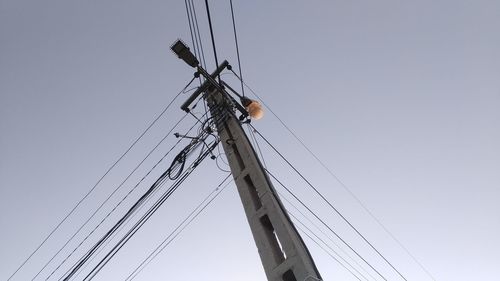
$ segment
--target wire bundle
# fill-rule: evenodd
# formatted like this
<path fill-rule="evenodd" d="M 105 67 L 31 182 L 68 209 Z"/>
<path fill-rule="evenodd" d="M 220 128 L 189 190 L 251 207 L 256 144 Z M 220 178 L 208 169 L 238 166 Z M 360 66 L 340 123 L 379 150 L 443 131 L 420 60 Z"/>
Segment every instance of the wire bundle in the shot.
<path fill-rule="evenodd" d="M 79 260 L 64 276 L 62 280 L 70 280 L 105 242 L 140 208 L 140 206 L 146 202 L 149 197 L 169 179 L 175 181 L 147 211 L 141 217 L 87 275 L 83 280 L 91 280 L 130 239 L 158 209 L 181 185 L 194 170 L 207 156 L 212 154 L 212 150 L 216 147 L 219 141 L 217 137 L 209 144 L 206 143 L 207 138 L 214 135 L 211 130 L 203 129 L 197 137 L 193 137 L 188 145 L 177 154 L 169 168 L 163 173 L 115 225 L 82 257 Z M 200 153 L 192 162 L 184 172 L 185 162 L 193 152 L 200 148 Z M 202 128 L 206 127 L 208 122 L 207 121 L 202 124 Z"/>

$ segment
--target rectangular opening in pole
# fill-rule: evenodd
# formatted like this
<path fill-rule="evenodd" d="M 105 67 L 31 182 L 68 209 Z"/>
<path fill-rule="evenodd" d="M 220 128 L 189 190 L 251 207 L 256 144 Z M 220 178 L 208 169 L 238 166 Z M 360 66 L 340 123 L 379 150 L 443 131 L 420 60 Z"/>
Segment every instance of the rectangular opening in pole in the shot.
<path fill-rule="evenodd" d="M 290 269 L 286 271 L 282 276 L 282 280 L 285 281 L 297 281 L 297 280 L 292 270 Z"/>
<path fill-rule="evenodd" d="M 277 265 L 282 263 L 285 259 L 286 258 L 285 254 L 282 250 L 281 245 L 277 236 L 274 228 L 268 216 L 266 215 L 265 215 L 260 218 L 260 221 L 264 229 L 266 238 L 274 259 Z"/>

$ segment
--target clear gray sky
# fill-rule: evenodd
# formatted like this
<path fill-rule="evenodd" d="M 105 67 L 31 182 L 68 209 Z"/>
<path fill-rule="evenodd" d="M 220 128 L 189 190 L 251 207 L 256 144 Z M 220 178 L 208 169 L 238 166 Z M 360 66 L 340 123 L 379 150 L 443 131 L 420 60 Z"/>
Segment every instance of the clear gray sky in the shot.
<path fill-rule="evenodd" d="M 347 1 L 240 1 L 234 0 L 244 79 L 263 99 L 439 281 L 500 281 L 500 31 L 500 2 L 495 0 Z M 0 278 L 5 281 L 185 84 L 192 78 L 192 70 L 170 52 L 169 47 L 178 37 L 191 44 L 184 1 L 64 1 L 0 0 Z M 265 276 L 235 188 L 233 184 L 140 274 L 136 280 L 264 280 Z M 409 280 L 432 280 L 363 209 L 360 205 L 297 143 L 268 111 L 265 118 L 253 124 L 303 172 Z M 225 176 L 209 158 L 98 276 L 97 280 L 122 280 Z M 30 280 L 59 248 L 182 115 L 179 106 L 187 96 L 183 95 L 73 215 L 12 280 Z M 401 280 L 336 217 L 261 141 L 267 165 L 391 280 Z M 219 60 L 226 59 L 237 66 L 228 1 L 210 1 Z M 356 280 L 306 237 L 305 239 L 325 280 Z M 106 208 L 107 212 L 131 188 L 176 141 L 170 136 Z M 215 67 L 202 1 L 195 1 L 208 68 Z M 170 157 L 145 182 L 150 183 L 169 165 Z M 37 280 L 43 280 L 62 258 L 61 254 Z M 195 121 L 188 118 L 177 131 L 182 132 Z M 139 196 L 140 191 L 124 203 L 129 207 Z M 114 216 L 104 225 L 110 227 L 119 216 Z M 238 87 L 229 74 L 226 79 Z M 62 253 L 68 254 L 76 242 Z M 117 209 L 122 215 L 126 207 Z"/>

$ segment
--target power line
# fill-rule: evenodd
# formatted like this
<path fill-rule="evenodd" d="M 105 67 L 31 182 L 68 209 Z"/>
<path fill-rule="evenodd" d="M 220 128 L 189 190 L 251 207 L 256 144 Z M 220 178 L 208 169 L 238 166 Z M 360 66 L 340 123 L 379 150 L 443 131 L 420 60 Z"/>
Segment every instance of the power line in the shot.
<path fill-rule="evenodd" d="M 197 52 L 196 45 L 197 41 L 195 44 L 194 34 L 193 31 L 191 14 L 190 10 L 191 6 L 189 5 L 188 4 L 188 0 L 185 0 L 185 6 L 188 19 L 189 28 L 192 42 L 193 47 L 195 55 Z"/>
<path fill-rule="evenodd" d="M 133 236 L 144 224 L 153 214 L 179 187 L 189 175 L 191 171 L 189 170 L 184 172 L 184 173 L 164 194 L 141 218 L 119 241 L 98 263 L 87 275 L 83 280 L 89 280 L 93 278 L 116 254 Z M 89 253 L 90 255 L 86 255 L 78 264 L 63 280 L 66 281 L 70 279 L 71 277 L 88 259 L 93 252 L 91 250 Z M 109 237 L 107 233 L 103 238 Z M 105 241 L 106 240 L 102 240 L 98 242 Z M 112 231 L 117 228 L 113 228 Z"/>
<path fill-rule="evenodd" d="M 96 252 L 96 255 L 93 256 L 82 268 L 75 276 L 76 279 L 79 275 L 80 275 L 82 270 L 84 270 L 88 267 L 89 263 L 93 261 L 93 260 L 97 257 L 95 256 L 100 254 L 104 249 L 114 238 L 121 230 L 116 231 L 118 232 L 113 233 L 113 234 L 99 251 Z M 157 191 L 156 189 L 151 195 L 151 196 L 146 199 L 144 203 L 138 208 L 137 212 L 131 215 L 130 219 L 126 222 L 125 221 L 124 227 L 126 227 L 137 214 L 138 212 L 142 211 L 143 207 L 147 204 Z M 190 133 L 188 131 L 186 134 Z M 193 127 L 191 129 L 195 127 L 193 125 Z M 180 141 L 179 139 L 178 144 Z"/>
<path fill-rule="evenodd" d="M 108 212 L 104 218 L 98 223 L 98 225 L 93 228 L 91 232 L 84 237 L 84 238 L 65 258 L 50 274 L 46 279 L 47 280 L 71 257 L 96 230 L 104 223 L 106 219 L 110 217 L 111 215 L 130 195 L 150 174 L 177 146 L 183 139 L 179 139 L 156 163 L 135 185 L 135 186 L 131 188 L 125 196 L 116 204 L 112 210 Z M 191 128 L 187 130 L 186 134 L 189 134 L 195 127 L 197 124 L 196 122 Z"/>
<path fill-rule="evenodd" d="M 113 233 L 117 231 L 122 225 L 146 200 L 157 189 L 164 183 L 167 177 L 176 180 L 175 182 L 162 196 L 141 218 L 119 241 L 91 271 L 83 280 L 91 279 L 101 270 L 145 223 L 152 215 L 173 193 L 205 158 L 212 153 L 212 151 L 218 143 L 218 138 L 209 146 L 205 144 L 205 139 L 213 133 L 206 128 L 198 137 L 192 138 L 190 144 L 185 147 L 175 158 L 171 165 L 139 199 L 119 221 L 71 268 L 64 274 L 63 280 L 68 280 L 79 270 Z M 184 162 L 191 153 L 201 146 L 201 151 L 198 157 L 192 163 L 188 169 L 180 176 L 184 165 L 178 161 Z M 171 172 L 177 170 L 175 176 L 171 176 Z M 220 120 L 214 120 L 213 122 L 220 122 Z M 206 122 L 201 125 L 204 127 Z M 221 119 L 226 117 L 222 115 Z M 207 126 L 211 126 L 209 123 Z"/>
<path fill-rule="evenodd" d="M 241 66 L 239 48 L 237 34 L 235 20 L 233 5 L 233 1 L 231 0 L 230 1 L 230 7 L 231 11 L 232 21 L 234 36 L 235 43 L 237 56 L 238 66 L 239 71 L 239 75 L 241 83 L 242 96 L 245 96 L 243 81 L 242 70 Z"/>
<path fill-rule="evenodd" d="M 124 281 L 131 281 L 153 260 L 193 221 L 203 210 L 215 200 L 218 196 L 232 181 L 228 182 L 221 188 L 220 188 L 232 174 L 228 174 L 223 180 L 210 194 L 206 196 L 204 200 L 194 209 L 192 211 L 169 235 L 150 253 L 129 275 Z M 216 192 L 215 196 L 211 196 Z"/>
<path fill-rule="evenodd" d="M 91 280 L 116 254 L 133 236 L 158 209 L 180 186 L 185 180 L 204 159 L 212 152 L 208 148 L 204 153 L 199 156 L 190 166 L 163 195 L 141 218 L 111 250 L 100 261 L 83 280 Z M 149 195 L 147 191 L 127 213 L 123 218 L 125 218 L 131 211 L 133 212 L 137 205 L 141 203 L 142 199 Z M 65 281 L 70 279 L 72 274 L 77 268 L 64 278 Z M 215 141 L 211 148 L 212 150 L 217 145 L 218 141 Z M 86 258 L 79 262 L 79 265 L 86 261 Z M 114 226 L 109 233 L 117 228 Z M 151 190 L 155 189 L 154 184 L 150 189 Z M 117 225 L 123 221 L 121 218 Z M 168 174 L 169 169 L 164 174 Z M 159 180 L 163 178 L 161 176 Z"/>
<path fill-rule="evenodd" d="M 265 171 L 275 180 L 291 195 L 319 221 L 328 229 L 345 245 L 352 251 L 362 260 L 383 279 L 386 281 L 388 280 L 376 269 L 364 258 L 346 241 L 337 233 L 324 221 L 313 211 L 299 198 L 287 187 L 268 170 Z"/>
<path fill-rule="evenodd" d="M 254 143 L 256 147 L 260 157 L 262 160 L 263 165 L 266 169 L 267 167 L 267 165 L 265 160 L 261 149 L 256 137 L 255 138 L 255 134 L 251 129 L 251 128 L 248 123 L 247 125 L 247 129 L 249 132 L 249 134 L 251 137 L 252 142 Z"/>
<path fill-rule="evenodd" d="M 216 48 L 214 35 L 211 17 L 210 14 L 210 12 L 208 0 L 205 0 L 205 3 L 206 9 L 209 25 L 210 32 L 211 36 L 212 45 L 214 54 L 215 64 L 216 64 L 215 67 L 217 68 L 219 64 L 218 63 L 217 53 Z M 219 79 L 220 81 L 220 77 L 219 75 Z"/>
<path fill-rule="evenodd" d="M 402 275 L 400 271 L 395 268 L 392 264 L 379 250 L 375 248 L 372 243 L 368 241 L 366 237 L 331 203 L 319 190 L 296 169 L 272 144 L 257 130 L 250 124 L 255 131 L 274 151 L 294 170 L 313 190 L 317 195 L 321 197 L 323 201 L 341 217 L 350 227 L 352 229 L 381 257 L 401 278 L 407 281 L 407 279 Z"/>
<path fill-rule="evenodd" d="M 342 187 L 350 195 L 385 232 L 396 242 L 417 265 L 427 274 L 430 279 L 436 281 L 435 277 L 429 271 L 409 250 L 373 213 L 350 189 L 323 161 L 289 128 L 285 123 L 261 98 L 252 88 L 243 81 L 242 77 L 237 75 L 232 69 L 232 72 L 245 86 L 249 90 L 256 96 L 259 100 L 278 120 L 282 125 L 301 145 Z"/>
<path fill-rule="evenodd" d="M 298 219 L 293 213 L 289 212 L 287 213 L 294 218 L 303 227 L 300 226 L 296 226 L 299 230 L 309 238 L 319 247 L 324 251 L 335 261 L 350 273 L 357 279 L 361 281 L 361 279 L 350 269 L 321 245 L 317 240 L 321 241 L 327 247 L 332 251 L 346 263 L 348 264 L 359 274 L 366 280 L 368 280 L 367 278 L 363 276 L 360 272 L 351 265 L 337 253 L 327 244 L 309 228 Z M 314 238 L 307 233 L 302 227 L 308 230 L 315 238 Z"/>
<path fill-rule="evenodd" d="M 104 249 L 104 248 L 108 246 L 111 241 L 115 238 L 117 234 L 123 230 L 124 229 L 120 229 L 115 232 L 112 235 L 106 242 L 103 247 L 102 247 L 86 262 L 84 266 L 82 266 L 80 271 L 76 274 L 73 276 L 76 278 L 81 274 L 83 270 L 84 270 L 88 267 L 89 263 L 93 261 Z M 138 213 L 140 212 L 156 193 L 157 193 L 158 189 L 157 189 L 152 192 L 150 196 L 144 200 L 144 203 L 139 206 L 136 212 L 133 213 L 130 217 L 124 224 L 122 228 L 125 228 L 137 214 Z"/>
<path fill-rule="evenodd" d="M 190 31 L 194 49 L 195 55 L 200 59 L 200 63 L 202 67 L 206 68 L 206 64 L 203 45 L 203 41 L 201 37 L 200 28 L 199 28 L 195 4 L 194 4 L 193 0 L 185 0 L 186 9 L 188 17 Z M 203 98 L 203 105 L 206 112 L 207 110 L 206 101 Z M 204 80 L 203 76 L 199 76 L 200 87 L 202 84 L 202 80 Z"/>
<path fill-rule="evenodd" d="M 196 9 L 193 0 L 191 0 L 193 14 L 194 16 L 194 21 L 196 29 L 195 28 L 198 37 L 200 50 L 201 58 L 203 62 L 203 67 L 207 68 L 206 67 L 206 63 L 205 59 L 204 52 L 201 35 L 200 36 L 200 31 L 197 18 Z"/>
<path fill-rule="evenodd" d="M 358 266 L 373 279 L 376 280 L 367 270 L 365 270 L 363 266 L 348 253 L 342 248 L 328 235 L 316 224 L 308 217 L 294 204 L 282 194 L 278 192 L 280 196 L 302 216 L 318 230 L 341 251 L 352 261 Z M 304 222 L 299 219 L 289 211 L 290 215 L 295 218 L 298 222 L 306 228 L 323 243 L 330 249 L 335 253 L 345 262 L 349 264 L 344 258 L 333 249 L 325 242 L 315 234 L 313 230 L 306 226 Z M 365 279 L 367 278 L 363 276 Z"/>
<path fill-rule="evenodd" d="M 185 5 L 188 18 L 190 32 L 193 46 L 194 50 L 195 56 L 199 58 L 202 66 L 206 65 L 203 47 L 197 18 L 196 13 L 196 9 L 193 0 L 185 0 Z M 200 84 L 201 82 L 201 76 L 200 79 Z"/>
<path fill-rule="evenodd" d="M 100 205 L 92 214 L 78 229 L 65 243 L 52 257 L 39 271 L 32 279 L 33 280 L 45 269 L 64 248 L 71 242 L 74 238 L 95 216 L 102 208 L 111 198 L 137 170 L 146 160 L 160 145 L 183 120 L 184 120 L 187 115 L 187 112 L 169 131 L 156 145 L 141 161 L 128 175 L 113 191 Z M 138 184 L 131 189 L 134 190 L 138 185 Z M 162 159 L 167 156 L 165 155 Z M 169 152 L 173 149 L 172 148 Z M 143 179 L 147 176 L 146 175 Z"/>
<path fill-rule="evenodd" d="M 88 240 L 93 233 L 108 219 L 117 209 L 143 181 L 156 167 L 160 163 L 161 163 L 166 156 L 176 147 L 177 143 L 145 174 L 133 188 L 129 190 L 127 194 L 114 206 L 112 210 L 110 210 L 102 220 L 92 229 L 90 233 L 86 235 L 82 241 L 67 255 L 62 262 L 60 262 L 58 266 L 53 270 L 45 280 L 48 280 L 66 261 L 82 246 L 84 242 Z"/>
<path fill-rule="evenodd" d="M 155 118 L 139 136 L 126 150 L 106 171 L 98 180 L 93 186 L 77 203 L 65 217 L 61 220 L 35 249 L 10 276 L 7 281 L 11 280 L 17 273 L 46 242 L 60 227 L 75 211 L 88 197 L 117 164 L 122 160 L 125 156 L 135 145 L 150 129 L 164 114 L 170 107 L 177 98 L 177 97 L 181 95 L 188 86 L 195 80 L 194 76 L 193 79 L 174 97 L 162 111 L 162 112 L 155 117 Z"/>
<path fill-rule="evenodd" d="M 187 115 L 186 113 L 165 135 L 149 152 L 141 161 L 115 189 L 101 204 L 85 222 L 80 227 L 66 242 L 52 257 L 39 271 L 32 279 L 32 281 L 52 262 L 55 258 L 74 238 L 88 223 L 97 213 L 125 183 L 145 161 L 163 142 L 172 132 L 185 118 Z M 129 192 L 120 202 L 120 204 L 129 196 L 131 192 L 135 190 L 138 186 L 149 174 L 175 147 L 180 141 L 180 139 L 149 171 Z M 91 233 L 86 236 L 85 238 L 77 247 L 72 253 L 74 253 L 85 240 L 100 226 L 103 221 L 100 222 L 94 229 Z M 115 209 L 119 206 L 115 206 L 111 213 L 106 216 L 106 219 Z M 192 90 L 184 90 L 184 92 L 188 92 Z M 65 260 L 71 256 L 70 254 Z M 191 129 L 195 128 L 193 126 Z"/>
<path fill-rule="evenodd" d="M 149 203 L 153 196 L 155 196 L 157 192 L 157 190 L 155 190 L 145 201 L 138 209 L 135 213 L 131 215 L 130 219 L 126 222 L 124 224 L 122 228 L 114 233 L 113 234 L 106 242 L 88 261 L 81 269 L 78 273 L 73 276 L 76 280 L 80 274 L 94 261 L 97 256 L 101 254 L 103 250 L 107 247 L 118 234 L 128 227 L 131 222 L 136 216 L 139 213 L 144 209 L 145 205 Z"/>

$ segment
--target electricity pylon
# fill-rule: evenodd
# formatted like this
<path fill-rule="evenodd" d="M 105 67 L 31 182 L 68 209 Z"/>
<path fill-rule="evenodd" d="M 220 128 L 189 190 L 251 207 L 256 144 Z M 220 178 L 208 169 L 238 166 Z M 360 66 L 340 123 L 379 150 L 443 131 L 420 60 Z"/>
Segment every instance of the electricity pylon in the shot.
<path fill-rule="evenodd" d="M 226 155 L 235 182 L 268 280 L 273 281 L 291 281 L 322 280 L 313 260 L 304 242 L 289 217 L 261 162 L 242 127 L 241 123 L 248 118 L 248 113 L 242 106 L 249 107 L 252 101 L 233 92 L 241 98 L 243 106 L 227 93 L 222 81 L 216 81 L 217 76 L 226 68 L 231 68 L 226 60 L 211 74 L 208 74 L 199 64 L 196 58 L 185 44 L 179 40 L 171 48 L 178 56 L 191 66 L 197 68 L 197 75 L 202 75 L 206 81 L 199 87 L 181 107 L 184 111 L 189 111 L 189 106 L 199 95 L 203 95 L 209 107 L 211 116 L 216 121 L 216 129 Z M 239 118 L 236 117 L 236 111 L 240 111 L 243 116 Z"/>

